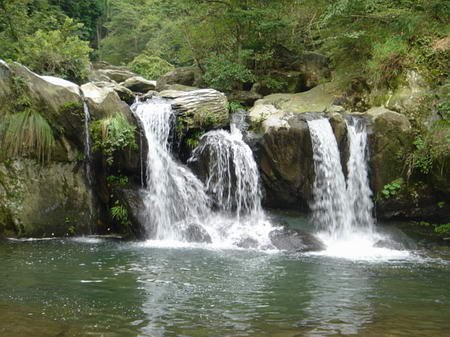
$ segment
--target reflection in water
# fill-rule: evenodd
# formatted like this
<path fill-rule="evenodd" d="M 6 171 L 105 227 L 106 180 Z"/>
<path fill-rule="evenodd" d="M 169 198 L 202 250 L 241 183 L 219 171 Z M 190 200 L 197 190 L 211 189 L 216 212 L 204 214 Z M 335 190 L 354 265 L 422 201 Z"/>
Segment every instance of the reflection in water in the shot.
<path fill-rule="evenodd" d="M 311 299 L 304 311 L 307 317 L 298 324 L 308 329 L 307 336 L 323 336 L 337 334 L 357 334 L 366 324 L 370 323 L 372 319 L 373 311 L 369 298 L 372 290 L 370 285 L 368 272 L 360 265 L 356 264 L 350 264 L 345 268 L 331 260 L 320 263 L 314 264 L 309 276 L 309 286 L 311 293 Z"/>
<path fill-rule="evenodd" d="M 255 322 L 259 322 L 259 309 L 268 306 L 264 301 L 264 291 L 265 279 L 271 276 L 270 267 L 271 256 L 264 254 L 242 252 L 247 258 L 236 256 L 233 252 L 219 251 L 211 251 L 206 255 L 203 250 L 187 249 L 182 253 L 178 250 L 165 250 L 159 262 L 163 266 L 158 266 L 142 263 L 147 266 L 141 271 L 138 279 L 144 289 L 145 297 L 142 309 L 147 319 L 147 324 L 140 332 L 146 336 L 164 336 L 189 335 L 195 331 L 208 335 L 208 331 L 216 331 L 225 330 L 235 335 L 248 335 L 248 331 L 253 331 Z M 179 260 L 183 255 L 183 267 L 180 267 Z M 148 251 L 142 254 L 151 255 Z M 207 273 L 201 270 L 208 269 Z M 177 274 L 176 279 L 172 276 Z"/>

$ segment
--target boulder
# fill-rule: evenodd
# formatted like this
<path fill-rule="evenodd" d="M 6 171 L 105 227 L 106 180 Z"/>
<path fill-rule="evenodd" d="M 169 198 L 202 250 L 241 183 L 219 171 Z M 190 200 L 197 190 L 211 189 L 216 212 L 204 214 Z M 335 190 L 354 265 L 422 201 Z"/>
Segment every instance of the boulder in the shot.
<path fill-rule="evenodd" d="M 100 88 L 110 88 L 114 90 L 118 95 L 120 99 L 128 104 L 132 104 L 134 101 L 136 97 L 133 92 L 129 89 L 121 85 L 114 82 L 110 82 L 102 81 L 100 82 L 94 82 L 94 85 Z"/>
<path fill-rule="evenodd" d="M 109 79 L 118 83 L 124 82 L 130 78 L 137 76 L 136 74 L 126 69 L 120 68 L 104 68 L 106 69 L 102 69 L 98 70 L 99 73 L 109 78 Z"/>
<path fill-rule="evenodd" d="M 387 101 L 385 104 L 386 108 L 407 115 L 412 111 L 415 111 L 420 106 L 421 102 L 426 96 L 429 91 L 429 89 L 421 75 L 417 72 L 412 70 L 406 71 L 406 81 L 401 85 L 393 92 L 389 96 Z"/>
<path fill-rule="evenodd" d="M 252 107 L 255 102 L 263 97 L 259 94 L 253 91 L 233 91 L 227 95 L 229 101 L 232 102 L 237 102 L 246 107 Z"/>
<path fill-rule="evenodd" d="M 290 252 L 303 252 L 320 251 L 325 249 L 326 247 L 324 243 L 312 234 L 301 230 L 295 229 L 285 229 L 274 230 L 269 234 L 271 242 L 276 248 L 280 250 L 284 250 Z"/>
<path fill-rule="evenodd" d="M 92 205 L 92 195 L 86 182 L 84 170 L 75 162 L 51 162 L 45 165 L 38 164 L 33 160 L 23 159 L 0 163 L 0 231 L 9 237 L 40 237 L 61 236 L 77 234 L 88 234 L 91 230 L 90 226 L 95 223 L 96 215 Z"/>
<path fill-rule="evenodd" d="M 141 93 L 145 93 L 151 90 L 155 90 L 156 88 L 156 81 L 151 81 L 139 76 L 134 76 L 119 84 L 124 87 L 125 87 L 134 92 Z"/>
<path fill-rule="evenodd" d="M 188 242 L 211 243 L 212 241 L 210 236 L 207 232 L 202 226 L 195 224 L 189 224 L 183 233 L 183 238 Z"/>
<path fill-rule="evenodd" d="M 256 146 L 256 154 L 255 158 L 260 169 L 261 179 L 265 192 L 264 204 L 269 207 L 280 208 L 300 209 L 307 210 L 309 201 L 312 194 L 312 187 L 314 180 L 314 167 L 312 147 L 307 121 L 312 116 L 307 114 L 300 114 L 291 115 L 287 114 L 279 118 L 274 116 L 264 122 L 265 131 Z"/>
<path fill-rule="evenodd" d="M 178 84 L 193 87 L 202 87 L 202 74 L 200 70 L 196 67 L 181 67 L 175 69 L 164 75 L 157 80 L 157 91 L 167 90 L 169 85 Z"/>
<path fill-rule="evenodd" d="M 374 107 L 363 114 L 371 121 L 372 127 L 371 133 L 369 136 L 369 147 L 371 155 L 370 164 L 370 178 L 373 191 L 376 194 L 382 191 L 385 185 L 390 183 L 394 180 L 402 177 L 405 165 L 403 155 L 411 151 L 412 141 L 412 128 L 406 116 L 382 107 Z"/>
<path fill-rule="evenodd" d="M 177 116 L 182 117 L 187 130 L 196 128 L 205 130 L 228 126 L 229 122 L 229 117 L 228 102 L 226 96 L 221 92 L 211 89 L 201 89 L 187 92 L 179 91 L 162 91 L 160 94 L 161 97 L 172 99 L 172 106 Z"/>
<path fill-rule="evenodd" d="M 72 142 L 82 147 L 84 142 L 84 114 L 79 87 L 74 83 L 61 79 L 49 76 L 40 76 L 31 71 L 27 68 L 17 63 L 13 63 L 6 68 L 4 64 L 1 71 L 0 86 L 0 100 L 6 103 L 1 105 L 0 113 L 4 113 L 8 111 L 17 99 L 17 95 L 25 95 L 33 108 L 39 111 L 43 117 L 47 120 L 54 130 L 63 131 L 66 137 Z M 12 81 L 16 81 L 21 84 L 20 93 L 15 93 Z"/>
<path fill-rule="evenodd" d="M 323 84 L 305 92 L 294 94 L 274 94 L 266 96 L 262 99 L 257 101 L 254 105 L 271 105 L 280 110 L 287 112 L 297 113 L 310 112 L 324 112 L 333 105 L 337 91 L 332 84 Z"/>
<path fill-rule="evenodd" d="M 112 115 L 117 112 L 122 112 L 130 118 L 131 114 L 130 108 L 126 103 L 122 101 L 117 93 L 113 87 L 109 86 L 99 86 L 103 84 L 98 84 L 90 82 L 89 83 L 82 85 L 81 88 L 84 98 L 85 98 L 89 108 L 92 119 L 101 119 Z"/>

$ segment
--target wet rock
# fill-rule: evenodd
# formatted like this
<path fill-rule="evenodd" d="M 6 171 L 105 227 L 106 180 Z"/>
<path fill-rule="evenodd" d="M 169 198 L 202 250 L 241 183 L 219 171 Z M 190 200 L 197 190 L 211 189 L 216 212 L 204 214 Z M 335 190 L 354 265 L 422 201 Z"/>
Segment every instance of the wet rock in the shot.
<path fill-rule="evenodd" d="M 195 224 L 190 224 L 186 229 L 183 234 L 184 239 L 188 242 L 190 242 L 211 243 L 212 241 L 210 236 L 202 226 Z"/>
<path fill-rule="evenodd" d="M 296 229 L 282 229 L 278 230 L 275 230 L 270 233 L 270 238 L 273 244 L 277 249 L 284 250 L 292 252 L 301 252 L 320 251 L 325 249 L 326 247 L 323 242 L 322 242 L 312 234 Z"/>
<path fill-rule="evenodd" d="M 405 247 L 400 243 L 390 239 L 385 239 L 377 241 L 374 245 L 374 247 L 379 248 L 385 248 L 395 250 L 405 250 Z"/>
<path fill-rule="evenodd" d="M 258 247 L 258 241 L 252 238 L 248 237 L 246 238 L 244 238 L 237 243 L 236 244 L 238 247 L 246 249 L 254 249 Z"/>
<path fill-rule="evenodd" d="M 147 80 L 142 77 L 138 76 L 134 76 L 134 77 L 129 78 L 125 81 L 120 83 L 120 85 L 125 87 L 134 92 L 141 93 L 145 93 L 151 90 L 155 90 L 156 88 L 156 81 Z"/>

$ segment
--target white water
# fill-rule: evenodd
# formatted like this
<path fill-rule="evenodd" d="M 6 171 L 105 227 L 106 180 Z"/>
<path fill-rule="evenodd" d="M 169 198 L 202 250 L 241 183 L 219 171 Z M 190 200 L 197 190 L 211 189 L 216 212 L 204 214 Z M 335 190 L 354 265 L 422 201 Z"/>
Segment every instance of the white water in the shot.
<path fill-rule="evenodd" d="M 156 98 L 145 102 L 136 102 L 132 107 L 133 112 L 142 123 L 148 144 L 146 176 L 146 186 L 144 202 L 146 209 L 146 227 L 147 235 L 157 240 L 168 240 L 183 241 L 183 232 L 191 224 L 200 224 L 208 214 L 208 206 L 209 200 L 204 191 L 203 184 L 185 167 L 177 163 L 170 153 L 169 144 L 169 136 L 174 116 L 170 103 L 161 99 Z"/>
<path fill-rule="evenodd" d="M 353 259 L 377 260 L 394 259 L 401 259 L 409 257 L 410 252 L 376 247 L 376 243 L 387 238 L 374 229 L 372 193 L 370 189 L 368 174 L 367 131 L 362 121 L 352 120 L 348 125 L 348 134 L 350 153 L 350 157 L 347 164 L 348 172 L 348 178 L 346 183 L 341 164 L 338 146 L 330 124 L 327 119 L 319 119 L 308 122 L 313 146 L 315 172 L 316 176 L 313 189 L 313 200 L 311 207 L 313 214 L 313 220 L 318 231 L 317 235 L 327 246 L 327 250 L 313 254 Z"/>
<path fill-rule="evenodd" d="M 205 243 L 188 243 L 185 234 L 191 225 L 195 225 L 209 236 L 212 248 L 236 248 L 245 242 L 254 248 L 271 249 L 269 233 L 274 229 L 266 217 L 261 206 L 261 192 L 259 184 L 259 173 L 250 148 L 242 139 L 242 133 L 233 124 L 231 133 L 222 130 L 209 132 L 202 139 L 202 145 L 194 152 L 199 155 L 203 151 L 209 151 L 213 159 L 210 164 L 206 186 L 194 176 L 192 172 L 176 161 L 170 153 L 169 137 L 174 117 L 170 102 L 159 98 L 155 98 L 144 102 L 136 102 L 132 107 L 133 112 L 142 123 L 148 144 L 147 169 L 146 167 L 147 184 L 145 192 L 146 224 L 149 241 L 144 245 L 167 247 L 205 246 Z M 218 209 L 211 210 L 211 200 L 208 194 L 214 199 Z"/>

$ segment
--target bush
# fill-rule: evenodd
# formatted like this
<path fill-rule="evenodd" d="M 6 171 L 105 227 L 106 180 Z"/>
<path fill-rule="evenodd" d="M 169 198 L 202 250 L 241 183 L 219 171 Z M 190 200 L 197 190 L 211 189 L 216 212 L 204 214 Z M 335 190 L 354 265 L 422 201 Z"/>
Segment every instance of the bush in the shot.
<path fill-rule="evenodd" d="M 117 150 L 122 150 L 128 147 L 132 149 L 137 149 L 134 132 L 135 132 L 135 127 L 128 122 L 122 114 L 116 113 L 116 115 L 93 122 L 91 126 L 91 132 L 94 145 L 92 149 L 102 152 L 108 165 L 113 165 L 114 155 Z"/>
<path fill-rule="evenodd" d="M 159 57 L 145 54 L 141 54 L 134 59 L 129 65 L 131 70 L 147 79 L 152 79 L 156 80 L 170 71 L 174 69 L 174 66 Z"/>
<path fill-rule="evenodd" d="M 72 19 L 66 19 L 60 30 L 45 31 L 39 30 L 32 35 L 24 37 L 19 53 L 18 60 L 40 74 L 55 75 L 71 80 L 79 82 L 86 78 L 88 73 L 90 47 L 88 42 L 80 40 L 74 33 L 83 26 L 75 23 Z"/>
<path fill-rule="evenodd" d="M 243 65 L 229 60 L 222 56 L 214 56 L 209 59 L 206 64 L 206 70 L 204 77 L 205 82 L 210 86 L 215 89 L 223 91 L 230 91 L 234 89 L 240 89 L 244 83 L 253 82 L 256 80 L 255 75 L 247 68 Z"/>

